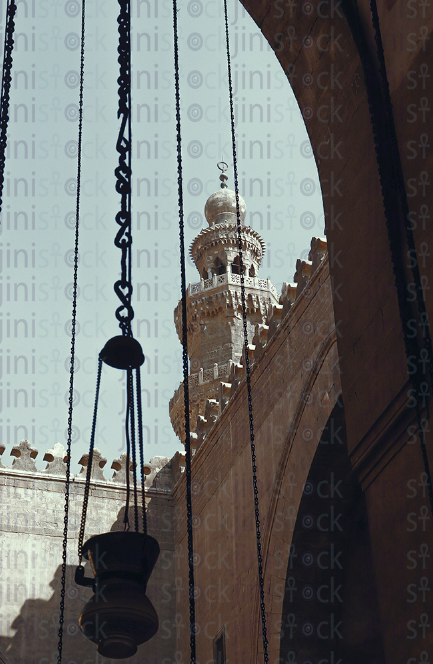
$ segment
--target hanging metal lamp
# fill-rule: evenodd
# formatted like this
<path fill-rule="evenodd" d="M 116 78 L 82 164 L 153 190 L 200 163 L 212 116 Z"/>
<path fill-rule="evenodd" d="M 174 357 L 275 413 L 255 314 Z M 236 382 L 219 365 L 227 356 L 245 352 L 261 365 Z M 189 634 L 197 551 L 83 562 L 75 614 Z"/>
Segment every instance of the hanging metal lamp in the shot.
<path fill-rule="evenodd" d="M 137 651 L 138 646 L 152 638 L 158 630 L 158 617 L 152 604 L 146 595 L 147 583 L 159 555 L 159 545 L 153 537 L 136 532 L 110 532 L 92 537 L 83 546 L 83 556 L 91 563 L 94 579 L 84 577 L 84 568 L 78 568 L 75 580 L 81 585 L 91 585 L 95 594 L 84 608 L 79 619 L 79 626 L 85 637 L 97 644 L 98 653 L 103 657 L 121 659 L 133 656 Z"/>
<path fill-rule="evenodd" d="M 138 646 L 152 638 L 158 630 L 158 617 L 152 604 L 146 595 L 147 584 L 160 552 L 158 541 L 147 534 L 144 490 L 142 429 L 141 422 L 141 391 L 139 370 L 145 359 L 139 342 L 131 336 L 118 336 L 109 340 L 99 355 L 98 374 L 94 412 L 79 541 L 79 563 L 75 576 L 75 582 L 79 585 L 92 587 L 94 594 L 81 613 L 79 620 L 79 626 L 84 636 L 96 644 L 98 652 L 101 656 L 114 659 L 123 659 L 133 656 L 137 651 Z M 84 531 L 88 503 L 102 363 L 127 372 L 127 404 L 126 427 L 127 449 L 127 492 L 123 532 L 110 532 L 93 536 L 83 544 Z M 133 369 L 137 379 L 136 401 L 138 420 L 138 437 L 142 475 L 142 504 L 143 532 L 139 532 L 136 468 L 136 451 Z M 132 452 L 135 532 L 129 530 L 130 464 L 131 446 Z M 86 577 L 81 558 L 89 561 L 94 577 Z"/>
<path fill-rule="evenodd" d="M 146 593 L 147 583 L 158 558 L 160 549 L 157 540 L 147 534 L 144 483 L 141 389 L 140 368 L 145 359 L 140 343 L 133 337 L 131 324 L 133 319 L 132 292 L 131 171 L 131 95 L 130 0 L 119 0 L 120 10 L 118 19 L 119 33 L 118 59 L 120 71 L 118 83 L 120 131 L 116 146 L 119 156 L 118 166 L 115 170 L 117 191 L 120 195 L 120 210 L 115 217 L 119 227 L 114 242 L 121 251 L 121 276 L 113 285 L 120 302 L 116 315 L 122 334 L 109 340 L 99 354 L 95 402 L 78 547 L 79 564 L 74 578 L 78 585 L 93 587 L 94 594 L 81 613 L 78 623 L 83 635 L 96 644 L 99 655 L 113 659 L 123 659 L 133 656 L 139 646 L 153 637 L 158 629 L 158 616 Z M 102 367 L 102 363 L 126 372 L 126 409 L 125 426 L 127 453 L 126 476 L 126 501 L 123 532 L 111 532 L 93 536 L 83 544 L 89 494 Z M 136 468 L 136 445 L 137 441 L 140 455 L 142 507 L 142 531 L 140 533 Z M 129 514 L 131 461 L 133 470 L 134 531 L 130 531 Z M 94 578 L 86 577 L 82 562 L 83 558 L 90 563 Z"/>
<path fill-rule="evenodd" d="M 92 587 L 94 595 L 85 606 L 79 618 L 79 626 L 84 636 L 96 644 L 98 652 L 101 656 L 114 659 L 123 659 L 133 656 L 137 651 L 138 646 L 152 638 L 158 630 L 158 617 L 152 604 L 146 595 L 147 583 L 158 558 L 160 549 L 157 540 L 147 534 L 144 492 L 144 478 L 142 469 L 142 502 L 143 532 L 139 532 L 138 506 L 137 495 L 135 439 L 134 396 L 132 372 L 135 368 L 137 379 L 137 404 L 140 462 L 143 469 L 143 451 L 141 431 L 141 409 L 139 368 L 145 359 L 139 342 L 130 336 L 118 336 L 109 340 L 100 353 L 94 415 L 79 542 L 80 563 L 75 573 L 75 582 L 79 585 Z M 111 532 L 93 536 L 82 545 L 89 493 L 97 410 L 102 362 L 109 366 L 127 371 L 127 415 L 126 419 L 127 447 L 127 494 L 124 521 L 125 530 L 121 532 Z M 130 458 L 131 444 L 132 446 L 135 532 L 129 530 Z M 95 578 L 86 577 L 84 568 L 81 563 L 83 558 L 89 562 Z"/>

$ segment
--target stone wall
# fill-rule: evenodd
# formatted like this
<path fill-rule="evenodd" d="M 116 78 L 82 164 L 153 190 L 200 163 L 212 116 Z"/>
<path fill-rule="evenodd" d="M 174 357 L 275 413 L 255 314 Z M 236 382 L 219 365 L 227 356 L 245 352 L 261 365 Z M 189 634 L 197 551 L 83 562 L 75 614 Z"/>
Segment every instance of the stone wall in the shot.
<path fill-rule="evenodd" d="M 322 238 L 313 238 L 309 260 L 298 260 L 294 283 L 285 283 L 279 303 L 272 308 L 265 325 L 258 325 L 249 352 L 254 412 L 256 463 L 257 467 L 266 605 L 271 662 L 280 662 L 280 643 L 284 585 L 293 530 L 307 477 L 322 434 L 341 393 L 340 377 L 326 243 Z M 233 365 L 229 381 L 221 384 L 219 400 L 208 400 L 205 414 L 198 429 L 197 449 L 192 464 L 192 498 L 196 588 L 197 656 L 201 663 L 212 664 L 214 639 L 225 629 L 227 662 L 260 662 L 258 572 L 247 395 L 244 365 Z M 182 654 L 183 662 L 189 661 L 189 633 L 185 477 L 174 488 L 176 587 L 177 652 Z"/>
<path fill-rule="evenodd" d="M 415 551 L 432 551 L 433 543 L 431 500 L 423 487 L 428 466 L 414 431 L 420 430 L 414 412 L 420 408 L 429 468 L 433 466 L 433 434 L 429 416 L 432 411 L 433 380 L 423 375 L 423 390 L 417 384 L 416 372 L 409 363 L 422 367 L 422 358 L 431 358 L 431 334 L 426 323 L 433 320 L 432 260 L 424 252 L 433 240 L 433 224 L 423 214 L 430 214 L 433 207 L 433 150 L 418 148 L 429 121 L 420 112 L 410 117 L 410 109 L 421 108 L 421 99 L 431 91 L 433 51 L 431 7 L 410 12 L 406 0 L 304 3 L 240 0 L 272 47 L 290 83 L 305 120 L 320 179 L 329 248 L 335 321 L 339 332 L 337 339 L 349 453 L 354 474 L 360 475 L 366 501 L 387 663 L 432 661 L 433 629 L 421 592 L 415 600 L 409 593 L 412 584 L 419 583 L 421 563 L 411 566 L 406 559 Z M 430 516 L 426 526 L 407 524 L 414 514 Z M 421 572 L 430 578 L 433 565 L 427 561 Z M 430 627 L 421 628 L 421 615 L 428 616 Z M 411 47 L 406 46 L 414 34 L 423 36 Z M 257 100 L 264 104 L 266 91 L 260 92 Z M 411 340 L 408 330 L 410 324 L 417 330 Z M 281 242 L 288 238 L 286 229 L 281 229 Z M 407 491 L 410 485 L 417 486 L 416 492 Z M 417 146 L 416 153 L 409 150 L 410 145 Z M 377 3 L 377 18 L 372 16 Z M 397 289 L 396 274 L 401 281 Z"/>
<path fill-rule="evenodd" d="M 57 660 L 58 627 L 64 510 L 65 450 L 58 444 L 46 453 L 47 468 L 43 471 L 37 471 L 34 462 L 37 452 L 26 440 L 11 450 L 14 460 L 12 467 L 0 466 L 0 492 L 2 508 L 0 516 L 2 570 L 0 581 L 1 612 L 0 621 L 0 660 L 8 664 L 55 664 Z M 155 457 L 145 466 L 148 533 L 158 538 L 161 552 L 148 586 L 147 593 L 158 613 L 160 625 L 157 635 L 149 642 L 140 647 L 136 656 L 130 659 L 131 664 L 171 662 L 175 645 L 172 630 L 174 605 L 170 598 L 174 582 L 173 552 L 172 485 L 181 471 L 176 455 L 172 461 L 163 457 Z M 95 645 L 84 638 L 78 626 L 78 616 L 92 592 L 75 584 L 73 579 L 77 563 L 77 545 L 83 498 L 84 481 L 88 455 L 81 458 L 82 472 L 71 478 L 63 664 L 100 664 L 111 661 L 98 656 Z M 105 478 L 102 469 L 106 461 L 96 449 L 95 454 L 85 538 L 105 531 L 122 530 L 126 492 L 126 455 L 113 462 L 114 475 L 111 479 Z M 92 576 L 91 571 L 86 568 L 86 576 Z"/>

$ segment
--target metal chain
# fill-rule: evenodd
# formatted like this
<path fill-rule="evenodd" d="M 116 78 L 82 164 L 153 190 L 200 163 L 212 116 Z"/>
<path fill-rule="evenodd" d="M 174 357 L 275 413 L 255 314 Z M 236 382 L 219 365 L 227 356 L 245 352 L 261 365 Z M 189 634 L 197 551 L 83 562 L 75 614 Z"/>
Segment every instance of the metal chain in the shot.
<path fill-rule="evenodd" d="M 13 37 L 15 25 L 14 18 L 17 8 L 14 0 L 8 0 L 6 12 L 6 20 L 4 50 L 0 105 L 0 112 L 1 116 L 0 123 L 0 214 L 2 209 L 5 161 L 6 162 L 7 135 L 9 116 L 9 106 L 12 63 L 13 63 L 12 56 L 14 41 Z"/>
<path fill-rule="evenodd" d="M 71 339 L 70 374 L 69 379 L 69 397 L 67 439 L 66 468 L 65 496 L 64 515 L 63 542 L 61 574 L 60 609 L 58 639 L 58 655 L 57 664 L 61 664 L 62 660 L 64 615 L 65 603 L 67 556 L 67 546 L 69 511 L 70 476 L 73 410 L 76 328 L 77 293 L 78 285 L 79 237 L 80 204 L 81 184 L 82 127 L 83 121 L 84 60 L 85 32 L 85 0 L 82 0 L 81 29 L 80 70 L 79 103 L 78 154 L 77 159 L 77 185 L 74 260 L 72 314 Z"/>
<path fill-rule="evenodd" d="M 187 324 L 185 254 L 184 221 L 181 134 L 179 67 L 177 8 L 177 1 L 173 0 L 174 55 L 175 75 L 176 120 L 177 140 L 178 188 L 180 258 L 182 303 L 182 345 L 184 401 L 185 437 L 185 452 L 186 495 L 189 581 L 190 644 L 191 664 L 196 664 L 196 639 L 195 606 L 194 579 L 194 559 L 192 521 L 191 460 L 190 427 L 188 367 Z"/>
<path fill-rule="evenodd" d="M 95 398 L 92 425 L 89 450 L 89 454 L 84 491 L 83 505 L 78 542 L 78 550 L 79 564 L 81 567 L 82 561 L 82 548 L 84 537 L 87 511 L 89 496 L 94 446 L 97 418 L 98 403 L 99 397 L 101 377 L 102 367 L 102 360 L 99 356 L 98 361 L 98 366 Z"/>
<path fill-rule="evenodd" d="M 143 441 L 142 422 L 142 413 L 141 390 L 141 384 L 140 367 L 137 367 L 136 372 L 137 409 L 138 415 L 138 435 L 140 459 L 141 478 L 142 502 L 143 533 L 147 536 L 147 521 L 145 497 L 144 459 Z"/>
<path fill-rule="evenodd" d="M 127 371 L 127 380 L 128 384 L 127 387 L 129 395 L 130 411 L 132 456 L 133 466 L 133 481 L 134 503 L 134 519 L 135 531 L 139 533 L 138 518 L 138 503 L 137 490 L 136 461 L 135 423 L 134 398 L 133 371 L 130 367 Z"/>
<path fill-rule="evenodd" d="M 392 104 L 389 89 L 376 0 L 371 0 L 370 5 L 379 69 L 381 91 L 385 108 L 385 118 L 381 118 L 381 110 L 378 106 L 378 96 L 372 88 L 370 77 L 366 75 L 366 85 L 383 201 L 395 283 L 407 363 L 411 382 L 417 394 L 415 410 L 424 468 L 428 479 L 428 488 L 430 508 L 433 516 L 433 491 L 420 405 L 418 397 L 425 393 L 421 390 L 423 383 L 421 368 L 422 364 L 419 345 L 416 338 L 408 337 L 408 324 L 413 314 L 406 296 L 406 285 L 402 252 L 402 239 L 398 224 L 402 216 L 409 221 L 409 212 L 394 122 Z M 418 310 L 420 317 L 426 321 L 427 334 L 423 333 L 428 359 L 428 367 L 432 390 L 433 385 L 431 340 L 418 265 L 411 265 L 412 276 L 416 285 Z M 405 224 L 407 243 L 410 251 L 416 251 L 413 235 L 409 226 Z M 414 355 L 417 360 L 416 370 L 413 374 L 410 360 Z M 367 58 L 363 57 L 364 64 L 368 62 Z"/>
<path fill-rule="evenodd" d="M 130 491 L 130 467 L 131 463 L 130 444 L 130 431 L 129 427 L 130 421 L 130 395 L 127 383 L 126 390 L 126 403 L 125 426 L 126 448 L 127 452 L 126 453 L 126 500 L 124 517 L 123 521 L 125 530 L 129 530 L 130 527 L 129 522 L 129 513 Z"/>
<path fill-rule="evenodd" d="M 132 136 L 131 129 L 131 62 L 130 27 L 130 0 L 119 0 L 118 31 L 119 35 L 118 58 L 119 67 L 118 90 L 118 116 L 121 120 L 121 124 L 116 148 L 119 155 L 119 164 L 115 171 L 116 179 L 116 191 L 121 195 L 121 208 L 116 217 L 116 221 L 120 228 L 115 237 L 115 245 L 121 249 L 121 277 L 114 285 L 114 290 L 121 302 L 121 306 L 116 309 L 116 317 L 124 336 L 132 336 L 131 323 L 134 317 L 134 313 L 131 303 L 133 291 L 131 269 L 132 264 L 131 255 L 132 238 L 131 227 L 131 178 L 132 174 L 131 165 Z"/>
<path fill-rule="evenodd" d="M 253 410 L 249 356 L 249 348 L 245 291 L 243 254 L 242 249 L 242 233 L 240 215 L 238 177 L 233 98 L 228 17 L 227 0 L 224 0 L 224 8 L 226 41 L 230 110 L 235 189 L 240 273 L 242 310 L 247 389 L 252 469 L 256 531 L 258 570 L 260 593 L 260 602 L 264 663 L 269 662 L 266 620 L 266 614 L 262 550 L 258 491 L 257 480 L 257 470 L 255 450 L 255 444 Z"/>

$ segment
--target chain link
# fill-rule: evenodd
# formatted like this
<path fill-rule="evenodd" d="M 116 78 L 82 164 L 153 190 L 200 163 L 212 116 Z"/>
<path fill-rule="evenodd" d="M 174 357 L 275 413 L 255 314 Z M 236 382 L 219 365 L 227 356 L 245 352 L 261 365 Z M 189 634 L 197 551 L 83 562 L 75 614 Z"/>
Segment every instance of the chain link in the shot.
<path fill-rule="evenodd" d="M 141 384 L 140 367 L 137 366 L 136 373 L 137 408 L 138 418 L 138 435 L 139 445 L 140 461 L 141 479 L 142 501 L 143 534 L 147 535 L 147 521 L 146 514 L 145 491 L 144 462 L 142 422 L 142 413 L 141 390 Z"/>
<path fill-rule="evenodd" d="M 63 647 L 63 633 L 66 585 L 67 547 L 69 512 L 70 478 L 71 450 L 74 391 L 74 379 L 75 357 L 77 296 L 78 280 L 79 245 L 79 230 L 81 183 L 82 128 L 83 120 L 84 59 L 85 31 L 85 0 L 82 3 L 81 26 L 80 71 L 79 104 L 78 150 L 77 161 L 77 186 L 74 261 L 71 342 L 71 351 L 69 385 L 68 425 L 67 430 L 66 472 L 65 491 L 64 520 L 62 554 L 60 603 L 58 642 L 58 655 L 57 664 L 61 664 Z"/>
<path fill-rule="evenodd" d="M 263 567 L 259 504 L 257 480 L 253 410 L 249 356 L 249 348 L 246 305 L 242 243 L 242 233 L 240 215 L 237 158 L 233 101 L 233 94 L 230 51 L 227 0 L 224 0 L 224 9 L 229 90 L 231 128 L 236 202 L 238 244 L 240 269 L 241 297 L 244 341 L 248 406 L 252 470 L 255 516 L 257 551 L 260 600 L 264 662 L 269 663 L 267 633 Z"/>
<path fill-rule="evenodd" d="M 1 118 L 0 125 L 0 214 L 2 209 L 4 177 L 4 173 L 6 158 L 7 136 L 9 113 L 10 87 L 12 79 L 11 73 L 13 61 L 12 56 L 14 41 L 13 37 L 15 27 L 14 18 L 17 8 L 14 0 L 8 0 L 6 12 L 6 19 L 3 66 L 2 71 L 2 78 L 0 108 Z"/>
<path fill-rule="evenodd" d="M 95 398 L 92 425 L 87 468 L 84 492 L 83 504 L 80 528 L 78 542 L 78 552 L 79 564 L 81 567 L 82 561 L 82 547 L 84 538 L 87 510 L 89 497 L 92 465 L 97 418 L 98 405 L 102 367 L 102 360 L 99 356 L 98 361 L 98 366 Z"/>
<path fill-rule="evenodd" d="M 124 336 L 132 336 L 131 323 L 134 317 L 134 311 L 131 303 L 132 299 L 132 265 L 131 200 L 131 179 L 132 175 L 131 162 L 132 157 L 131 100 L 131 65 L 130 30 L 130 0 L 119 0 L 118 31 L 119 35 L 118 58 L 119 67 L 118 90 L 118 116 L 121 121 L 116 149 L 119 155 L 119 166 L 115 169 L 116 181 L 116 190 L 121 196 L 121 208 L 116 217 L 116 222 L 120 227 L 115 238 L 115 246 L 121 249 L 121 277 L 114 285 L 114 290 L 121 303 L 115 314 Z"/>
<path fill-rule="evenodd" d="M 182 347 L 183 369 L 184 402 L 185 436 L 185 464 L 186 486 L 187 522 L 188 552 L 189 582 L 190 645 L 191 657 L 191 664 L 196 664 L 196 639 L 194 579 L 194 564 L 192 518 L 191 459 L 189 400 L 188 363 L 187 328 L 187 323 L 185 257 L 183 193 L 182 167 L 180 98 L 178 40 L 177 7 L 177 1 L 173 0 L 174 55 L 175 76 L 176 119 L 177 141 L 178 183 L 179 229 L 182 304 Z"/>
<path fill-rule="evenodd" d="M 133 481 L 134 503 L 134 519 L 135 531 L 139 533 L 138 518 L 138 505 L 137 490 L 136 461 L 136 450 L 135 427 L 134 398 L 133 370 L 130 367 L 127 371 L 127 382 L 128 398 L 130 406 L 131 438 L 133 470 Z"/>

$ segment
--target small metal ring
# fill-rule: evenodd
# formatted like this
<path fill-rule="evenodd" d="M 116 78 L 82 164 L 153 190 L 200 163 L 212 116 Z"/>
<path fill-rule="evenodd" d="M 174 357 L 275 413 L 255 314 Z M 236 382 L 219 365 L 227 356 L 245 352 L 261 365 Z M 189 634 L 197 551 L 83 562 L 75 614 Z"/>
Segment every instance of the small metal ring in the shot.
<path fill-rule="evenodd" d="M 217 165 L 218 169 L 222 171 L 224 173 L 229 167 L 227 163 L 223 161 L 221 161 L 217 163 Z"/>

